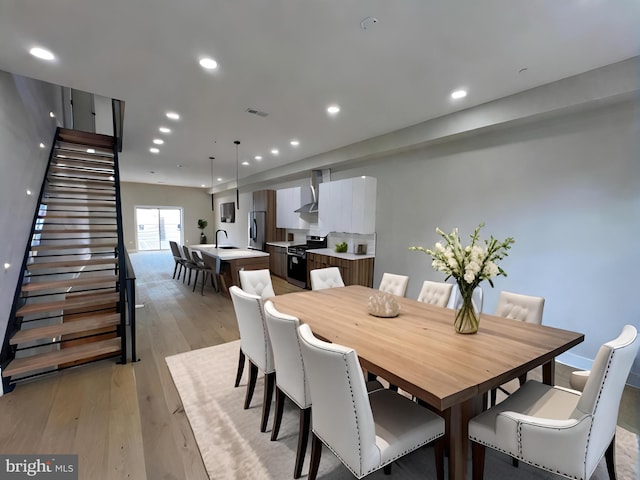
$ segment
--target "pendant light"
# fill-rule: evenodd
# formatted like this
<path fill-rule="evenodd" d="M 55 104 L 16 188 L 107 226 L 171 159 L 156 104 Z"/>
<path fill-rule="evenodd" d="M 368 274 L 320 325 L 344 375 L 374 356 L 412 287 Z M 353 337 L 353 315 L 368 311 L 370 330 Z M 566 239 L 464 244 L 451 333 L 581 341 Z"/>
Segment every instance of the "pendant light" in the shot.
<path fill-rule="evenodd" d="M 212 190 L 211 195 L 211 199 L 212 213 L 214 210 L 214 203 L 213 184 L 214 186 L 213 179 L 214 179 L 213 172 L 213 162 L 215 158 L 216 157 L 211 156 L 209 157 L 211 164 L 211 168 L 210 172 L 211 176 L 211 190 Z"/>
<path fill-rule="evenodd" d="M 238 211 L 240 209 L 239 202 L 239 166 L 238 149 L 240 142 L 239 140 L 235 140 L 234 143 L 236 147 L 236 203 Z"/>

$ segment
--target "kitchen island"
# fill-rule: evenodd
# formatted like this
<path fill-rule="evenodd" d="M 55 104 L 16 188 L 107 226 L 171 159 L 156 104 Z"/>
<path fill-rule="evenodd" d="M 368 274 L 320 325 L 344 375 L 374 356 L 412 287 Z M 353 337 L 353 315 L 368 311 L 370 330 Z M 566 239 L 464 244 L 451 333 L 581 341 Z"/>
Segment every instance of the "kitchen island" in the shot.
<path fill-rule="evenodd" d="M 192 249 L 199 251 L 203 256 L 206 255 L 214 259 L 221 292 L 227 296 L 229 296 L 228 288 L 233 285 L 240 286 L 239 273 L 240 270 L 248 270 L 269 269 L 269 253 L 264 252 L 257 250 L 238 248 L 230 246 L 221 246 L 217 247 L 213 244 L 202 244 L 189 247 Z"/>

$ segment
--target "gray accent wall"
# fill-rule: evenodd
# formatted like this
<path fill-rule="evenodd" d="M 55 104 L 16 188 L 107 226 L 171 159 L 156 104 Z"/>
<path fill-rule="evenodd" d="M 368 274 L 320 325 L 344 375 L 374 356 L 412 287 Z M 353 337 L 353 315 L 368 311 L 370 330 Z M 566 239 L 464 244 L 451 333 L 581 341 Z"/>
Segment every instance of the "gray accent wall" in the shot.
<path fill-rule="evenodd" d="M 0 331 L 4 338 L 22 262 L 29 237 L 36 205 L 56 128 L 58 124 L 57 119 L 62 117 L 62 96 L 60 87 L 44 82 L 0 71 L 0 164 L 2 168 L 0 179 L 0 243 L 2 247 L 2 256 L 0 260 Z M 57 118 L 51 118 L 48 112 L 54 112 Z M 5 263 L 11 264 L 8 269 L 3 268 Z M 45 148 L 40 148 L 40 142 L 45 143 Z M 32 191 L 31 195 L 27 195 L 27 190 Z"/>

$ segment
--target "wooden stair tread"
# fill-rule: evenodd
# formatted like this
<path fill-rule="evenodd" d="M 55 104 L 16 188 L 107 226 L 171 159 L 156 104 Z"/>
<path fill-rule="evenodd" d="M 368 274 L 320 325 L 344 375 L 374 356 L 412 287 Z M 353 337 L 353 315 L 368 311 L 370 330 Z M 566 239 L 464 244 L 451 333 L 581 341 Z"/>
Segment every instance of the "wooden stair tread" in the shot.
<path fill-rule="evenodd" d="M 115 354 L 120 352 L 121 342 L 120 338 L 114 338 L 97 342 L 87 343 L 80 345 L 55 351 L 28 357 L 19 358 L 12 360 L 2 372 L 3 377 L 13 376 L 26 373 L 37 370 L 56 366 L 60 364 L 76 361 L 91 357 L 92 358 L 98 355 Z"/>
<path fill-rule="evenodd" d="M 30 292 L 42 290 L 78 286 L 85 286 L 109 283 L 115 284 L 119 277 L 115 275 L 102 275 L 100 276 L 87 276 L 71 279 L 36 282 L 33 282 L 23 285 L 21 292 Z"/>
<path fill-rule="evenodd" d="M 58 139 L 68 143 L 84 145 L 88 147 L 99 147 L 108 149 L 112 149 L 114 145 L 114 137 L 106 135 L 61 128 L 58 133 Z"/>
<path fill-rule="evenodd" d="M 51 244 L 32 246 L 30 251 L 52 251 L 59 250 L 82 249 L 91 249 L 89 250 L 107 248 L 111 249 L 117 247 L 117 242 L 111 242 L 107 243 L 100 243 L 78 244 L 71 244 L 49 245 Z"/>
<path fill-rule="evenodd" d="M 69 171 L 74 172 L 84 173 L 101 176 L 113 176 L 114 172 L 114 168 L 109 168 L 87 165 L 75 165 L 69 164 L 72 162 L 67 162 L 64 164 L 57 164 L 55 163 L 51 164 L 49 171 L 52 172 L 54 171 L 67 172 Z"/>
<path fill-rule="evenodd" d="M 24 343 L 46 338 L 53 338 L 65 335 L 89 331 L 96 329 L 114 326 L 120 324 L 120 313 L 114 313 L 116 314 L 99 315 L 78 320 L 70 321 L 48 326 L 18 330 L 10 340 L 10 345 L 18 345 Z"/>
<path fill-rule="evenodd" d="M 57 156 L 52 159 L 52 166 L 66 166 L 107 170 L 114 171 L 114 163 L 112 159 L 103 159 L 99 157 L 92 157 L 90 153 L 88 156 L 78 157 Z"/>
<path fill-rule="evenodd" d="M 95 200 L 84 201 L 80 199 L 76 201 L 70 201 L 67 199 L 43 198 L 41 203 L 49 205 L 50 204 L 60 206 L 93 206 L 114 207 L 115 201 Z"/>
<path fill-rule="evenodd" d="M 53 185 L 48 185 L 45 195 L 58 194 L 66 193 L 69 194 L 85 195 L 104 196 L 115 196 L 115 190 L 106 190 L 86 188 L 66 187 L 61 187 Z"/>
<path fill-rule="evenodd" d="M 40 219 L 77 219 L 91 219 L 95 218 L 106 219 L 115 219 L 118 217 L 114 214 L 109 214 L 109 212 L 97 212 L 91 215 L 82 214 L 78 215 L 73 214 L 74 212 L 63 213 L 58 213 L 54 210 L 48 210 L 46 214 L 37 216 Z"/>
<path fill-rule="evenodd" d="M 53 268 L 75 267 L 79 267 L 87 265 L 116 264 L 118 263 L 118 258 L 107 257 L 107 258 L 80 260 L 55 261 L 51 262 L 38 262 L 27 265 L 28 270 L 48 269 Z"/>
<path fill-rule="evenodd" d="M 109 147 L 109 148 L 94 146 L 83 146 L 78 144 L 65 142 L 59 139 L 55 146 L 56 151 L 72 153 L 73 154 L 84 154 L 93 156 L 98 155 L 109 157 L 113 157 L 113 149 Z M 89 148 L 95 149 L 95 153 L 90 153 L 86 151 Z"/>
<path fill-rule="evenodd" d="M 56 228 L 49 225 L 36 232 L 42 234 L 46 234 L 75 233 L 95 233 L 114 232 L 118 230 L 115 224 L 113 228 L 75 228 Z"/>
<path fill-rule="evenodd" d="M 116 291 L 115 293 L 80 296 L 60 301 L 36 303 L 29 303 L 20 308 L 15 315 L 22 316 L 27 314 L 44 312 L 56 310 L 63 310 L 70 309 L 85 308 L 104 304 L 108 302 L 118 302 L 120 294 Z"/>
<path fill-rule="evenodd" d="M 71 178 L 67 177 L 52 176 L 48 179 L 49 185 L 62 186 L 69 186 L 88 187 L 90 186 L 94 188 L 108 189 L 115 190 L 115 185 L 113 181 L 105 180 L 91 180 Z"/>

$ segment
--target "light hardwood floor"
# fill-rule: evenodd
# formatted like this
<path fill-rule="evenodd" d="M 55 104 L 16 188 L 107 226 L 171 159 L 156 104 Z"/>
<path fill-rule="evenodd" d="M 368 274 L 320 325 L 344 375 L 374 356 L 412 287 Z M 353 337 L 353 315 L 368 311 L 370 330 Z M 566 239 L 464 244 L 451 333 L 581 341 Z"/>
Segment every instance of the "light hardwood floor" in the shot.
<path fill-rule="evenodd" d="M 18 385 L 15 391 L 0 398 L 0 452 L 22 454 L 79 454 L 79 471 L 81 479 L 132 479 L 199 480 L 207 477 L 197 446 L 164 360 L 165 356 L 239 339 L 231 301 L 206 286 L 204 295 L 171 278 L 173 259 L 169 252 L 132 253 L 131 258 L 136 273 L 137 301 L 142 307 L 137 309 L 138 355 L 141 361 L 133 364 L 120 365 L 108 360 L 69 370 Z M 640 430 L 640 391 L 626 388 L 619 423 L 636 432 Z M 274 288 L 277 294 L 299 290 L 274 276 Z M 567 385 L 570 368 L 557 364 L 557 383 Z"/>

